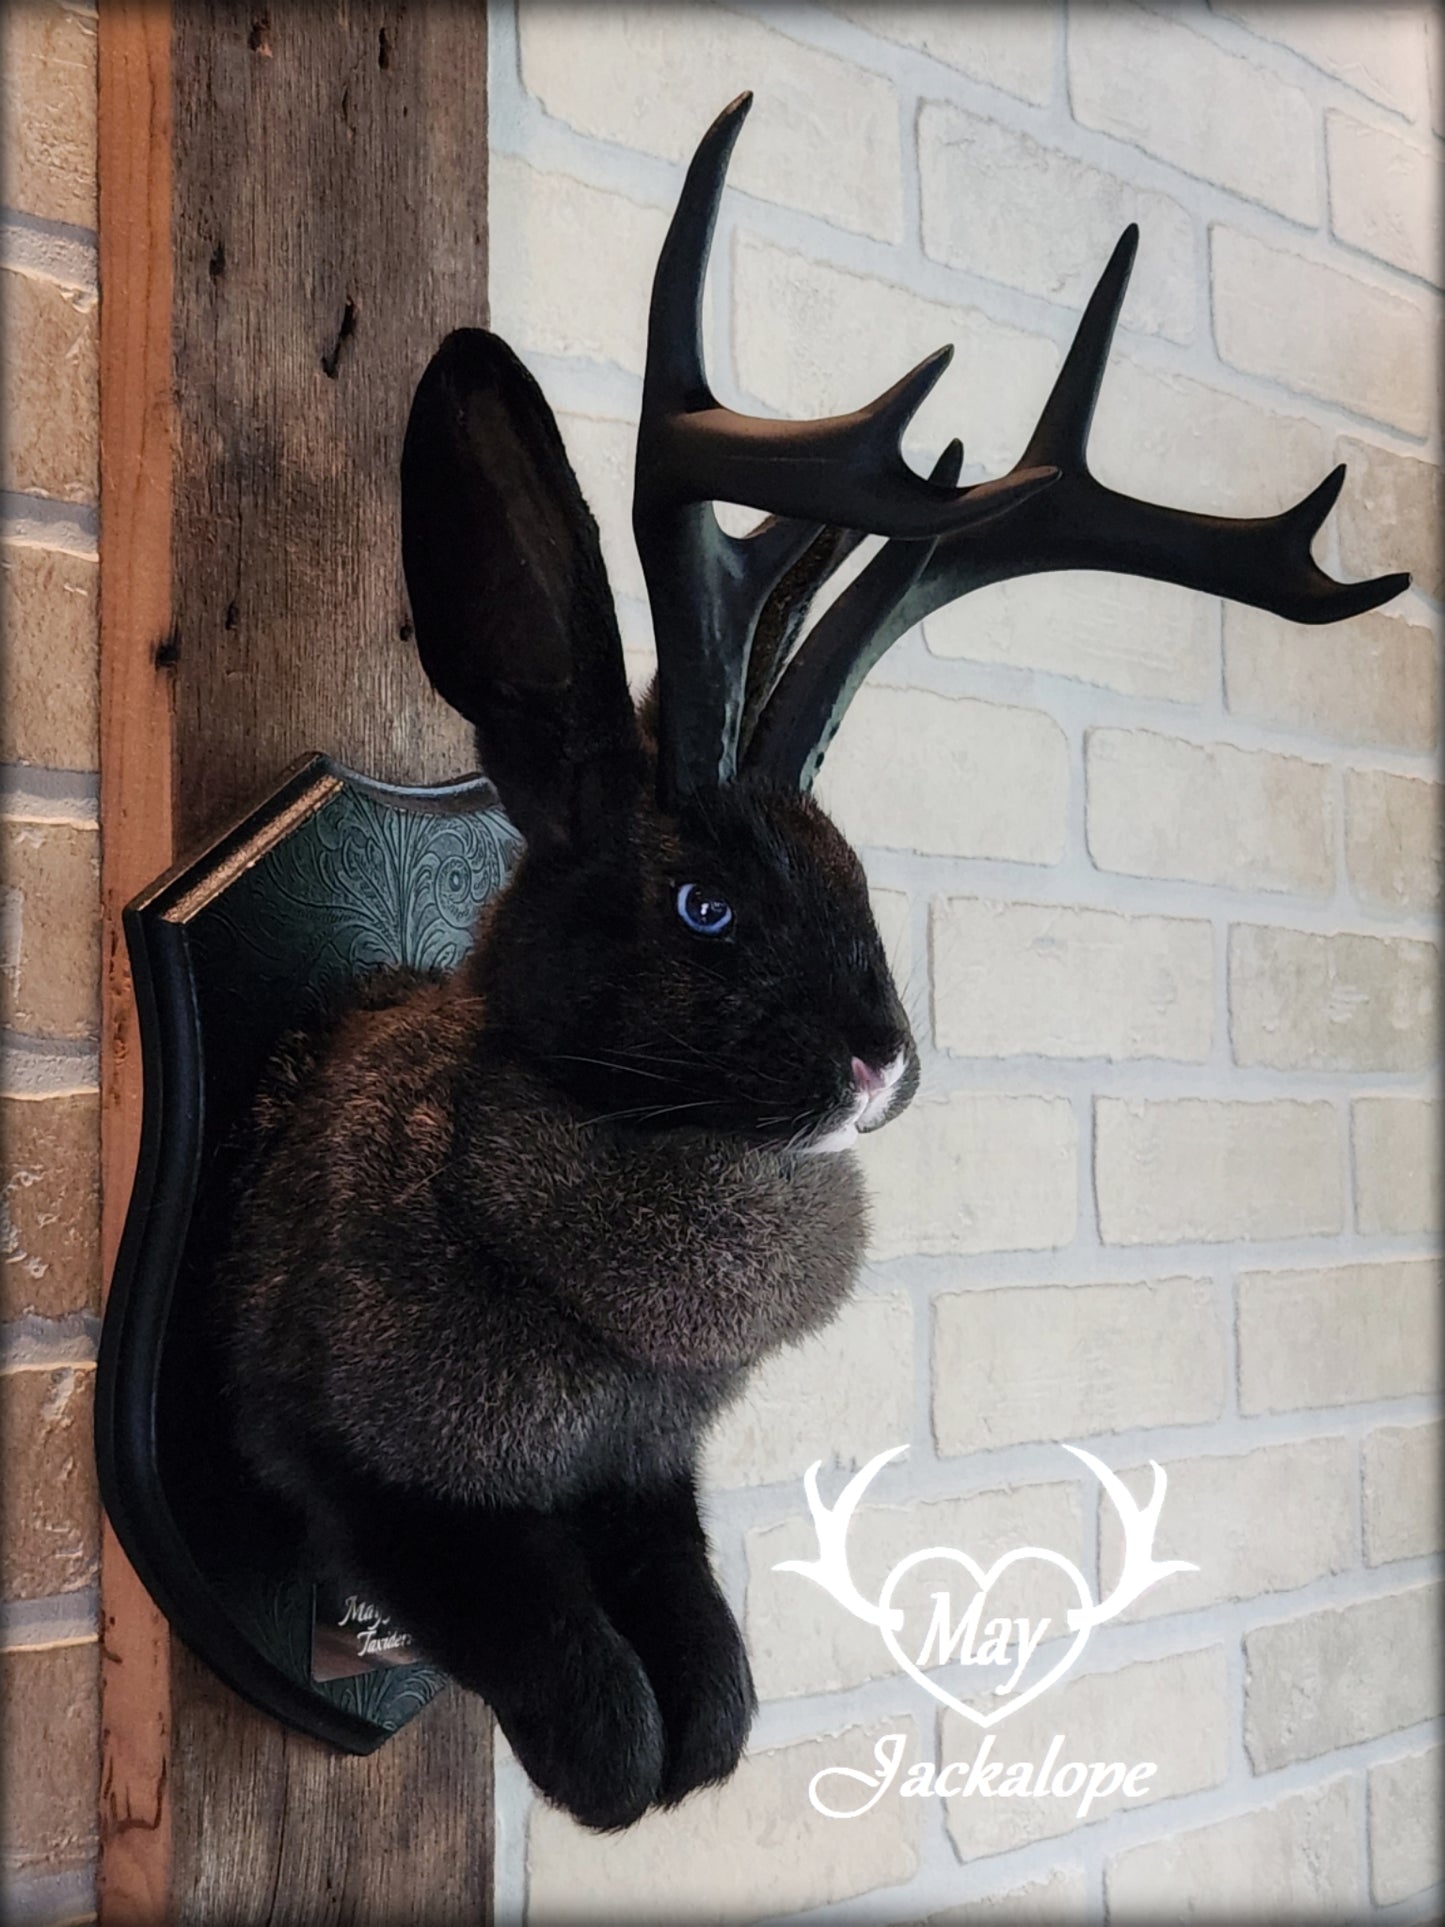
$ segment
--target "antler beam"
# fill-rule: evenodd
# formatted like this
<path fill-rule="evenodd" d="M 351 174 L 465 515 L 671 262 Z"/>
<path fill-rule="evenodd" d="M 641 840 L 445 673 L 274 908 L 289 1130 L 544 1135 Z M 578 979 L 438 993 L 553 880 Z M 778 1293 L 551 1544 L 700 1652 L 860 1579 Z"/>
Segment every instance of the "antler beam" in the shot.
<path fill-rule="evenodd" d="M 1052 484 L 1054 468 L 1021 464 L 1007 477 L 964 490 L 919 476 L 904 462 L 899 445 L 906 426 L 951 359 L 950 347 L 931 356 L 865 409 L 812 423 L 747 417 L 718 404 L 708 385 L 702 345 L 701 296 L 727 164 L 752 98 L 745 93 L 718 117 L 693 159 L 658 263 L 649 315 L 648 352 L 638 439 L 633 521 L 654 620 L 658 652 L 660 709 L 659 783 L 664 802 L 728 781 L 736 769 L 752 639 L 763 605 L 827 525 L 908 540 L 941 537 L 997 517 Z M 768 512 L 773 518 L 745 538 L 730 537 L 718 526 L 711 503 L 726 500 Z"/>
<path fill-rule="evenodd" d="M 1237 600 L 1304 623 L 1334 622 L 1376 607 L 1409 586 L 1409 575 L 1393 574 L 1350 585 L 1335 582 L 1312 560 L 1311 542 L 1340 492 L 1345 472 L 1341 465 L 1296 506 L 1269 518 L 1233 519 L 1169 508 L 1117 493 L 1098 482 L 1087 469 L 1087 442 L 1098 392 L 1137 247 L 1138 229 L 1131 225 L 1122 236 L 1084 312 L 1065 362 L 1013 478 L 1057 469 L 1060 481 L 988 524 L 960 528 L 931 541 L 891 541 L 815 625 L 783 673 L 749 743 L 746 765 L 785 785 L 809 788 L 843 713 L 872 666 L 899 635 L 932 612 L 984 585 L 1017 576 L 1062 569 L 1108 570 L 1158 579 Z"/>

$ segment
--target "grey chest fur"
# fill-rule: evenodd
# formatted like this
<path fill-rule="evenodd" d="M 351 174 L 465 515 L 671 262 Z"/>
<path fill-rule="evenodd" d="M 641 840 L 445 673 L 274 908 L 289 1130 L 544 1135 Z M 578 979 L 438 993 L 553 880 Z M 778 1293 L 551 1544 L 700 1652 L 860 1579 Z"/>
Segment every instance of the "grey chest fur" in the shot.
<path fill-rule="evenodd" d="M 307 1068 L 285 1106 L 236 1252 L 237 1370 L 272 1417 L 260 1453 L 285 1458 L 287 1435 L 317 1426 L 350 1458 L 394 1479 L 522 1504 L 560 1495 L 598 1479 L 675 1470 L 689 1463 L 701 1431 L 764 1355 L 828 1321 L 855 1282 L 866 1230 L 861 1174 L 850 1154 L 808 1158 L 681 1130 L 647 1134 L 588 1124 L 519 1067 L 477 1065 L 478 1012 L 443 989 L 424 989 L 395 1006 L 349 1019 L 344 1044 Z"/>

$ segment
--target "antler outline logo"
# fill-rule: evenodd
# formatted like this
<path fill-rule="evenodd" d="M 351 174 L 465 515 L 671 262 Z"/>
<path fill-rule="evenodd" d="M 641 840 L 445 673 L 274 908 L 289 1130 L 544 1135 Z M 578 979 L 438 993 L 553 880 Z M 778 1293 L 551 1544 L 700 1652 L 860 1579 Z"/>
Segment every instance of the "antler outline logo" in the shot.
<path fill-rule="evenodd" d="M 1170 1575 L 1199 1569 L 1187 1560 L 1156 1560 L 1153 1540 L 1168 1485 L 1162 1465 L 1150 1459 L 1154 1483 L 1147 1505 L 1139 1506 L 1118 1476 L 1098 1458 L 1078 1446 L 1063 1446 L 1096 1476 L 1119 1516 L 1124 1536 L 1124 1557 L 1118 1581 L 1106 1597 L 1096 1602 L 1082 1573 L 1068 1557 L 1045 1547 L 1023 1546 L 1004 1553 L 985 1570 L 968 1554 L 952 1547 L 933 1546 L 904 1556 L 888 1571 L 876 1601 L 869 1601 L 858 1589 L 849 1569 L 846 1540 L 853 1516 L 867 1489 L 884 1466 L 900 1458 L 909 1448 L 900 1445 L 877 1454 L 848 1481 L 832 1507 L 823 1501 L 818 1482 L 822 1461 L 814 1461 L 805 1474 L 804 1487 L 818 1543 L 817 1559 L 778 1561 L 773 1570 L 796 1572 L 820 1586 L 857 1618 L 877 1628 L 895 1661 L 931 1695 L 983 1729 L 995 1725 L 1050 1688 L 1074 1666 L 1095 1629 L 1117 1617 L 1142 1594 Z M 1004 1570 L 1031 1558 L 1058 1568 L 1075 1586 L 1079 1604 L 1066 1612 L 1065 1625 L 1075 1637 L 1060 1659 L 1034 1683 L 987 1713 L 965 1703 L 921 1669 L 932 1641 L 933 1631 L 916 1661 L 899 1644 L 905 1616 L 892 1600 L 908 1572 L 930 1560 L 955 1563 L 971 1576 L 981 1600 Z M 1008 1689 L 1015 1685 L 1028 1655 L 1023 1656 Z"/>

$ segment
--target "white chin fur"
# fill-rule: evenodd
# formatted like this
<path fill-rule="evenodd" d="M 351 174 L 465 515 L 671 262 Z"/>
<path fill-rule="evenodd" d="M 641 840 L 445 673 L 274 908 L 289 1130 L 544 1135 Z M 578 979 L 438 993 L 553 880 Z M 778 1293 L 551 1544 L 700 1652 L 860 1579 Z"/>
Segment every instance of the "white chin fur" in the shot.
<path fill-rule="evenodd" d="M 856 1119 L 836 1128 L 823 1137 L 800 1148 L 807 1154 L 814 1155 L 835 1153 L 854 1147 L 859 1137 Z"/>

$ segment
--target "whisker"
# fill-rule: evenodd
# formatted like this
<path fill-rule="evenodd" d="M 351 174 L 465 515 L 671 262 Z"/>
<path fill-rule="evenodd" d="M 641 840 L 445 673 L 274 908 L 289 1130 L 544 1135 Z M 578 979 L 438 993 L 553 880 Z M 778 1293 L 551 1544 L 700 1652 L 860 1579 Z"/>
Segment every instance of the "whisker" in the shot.
<path fill-rule="evenodd" d="M 583 1124 L 593 1126 L 631 1118 L 658 1117 L 671 1115 L 694 1109 L 710 1107 L 715 1101 L 709 1098 L 685 1103 L 666 1105 L 633 1107 L 597 1117 L 583 1120 Z"/>
<path fill-rule="evenodd" d="M 638 1063 L 625 1059 L 612 1059 L 573 1053 L 546 1053 L 543 1062 L 572 1062 L 590 1064 L 598 1067 L 627 1072 L 666 1083 L 674 1081 L 661 1073 L 644 1070 Z"/>

